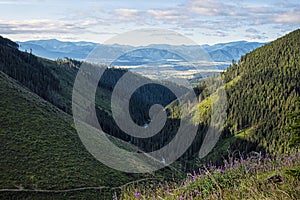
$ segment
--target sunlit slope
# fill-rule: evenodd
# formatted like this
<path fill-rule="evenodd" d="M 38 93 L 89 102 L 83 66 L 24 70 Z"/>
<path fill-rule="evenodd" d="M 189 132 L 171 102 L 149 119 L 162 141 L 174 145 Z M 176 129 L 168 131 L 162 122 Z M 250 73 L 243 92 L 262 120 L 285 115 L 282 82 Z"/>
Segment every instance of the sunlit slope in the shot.
<path fill-rule="evenodd" d="M 293 112 L 296 108 L 295 103 L 300 91 L 300 30 L 296 30 L 289 34 L 251 52 L 242 57 L 238 64 L 234 63 L 219 78 L 212 78 L 199 84 L 194 90 L 199 94 L 199 105 L 192 105 L 192 109 L 188 110 L 179 111 L 176 100 L 166 107 L 171 111 L 170 118 L 180 118 L 180 114 L 185 114 L 191 111 L 195 112 L 192 123 L 199 123 L 207 126 L 210 122 L 210 116 L 212 111 L 211 106 L 215 102 L 216 92 L 211 93 L 207 86 L 209 81 L 218 80 L 222 79 L 223 84 L 216 90 L 225 89 L 227 94 L 227 118 L 223 128 L 223 133 L 219 143 L 215 149 L 215 155 L 218 155 L 216 159 L 222 160 L 222 155 L 232 152 L 238 152 L 242 154 L 252 151 L 266 151 L 272 153 L 280 153 L 290 151 L 289 145 L 290 135 L 285 129 L 291 124 L 288 114 Z M 198 134 L 199 137 L 204 134 L 205 130 L 201 129 Z M 199 142 L 194 144 L 195 147 L 200 145 L 202 140 L 200 138 Z"/>

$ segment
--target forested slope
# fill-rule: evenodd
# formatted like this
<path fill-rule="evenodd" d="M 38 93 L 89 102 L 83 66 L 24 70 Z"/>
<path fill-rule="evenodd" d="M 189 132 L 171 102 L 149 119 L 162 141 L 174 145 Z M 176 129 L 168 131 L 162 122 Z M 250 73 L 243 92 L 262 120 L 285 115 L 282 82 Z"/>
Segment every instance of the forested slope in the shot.
<path fill-rule="evenodd" d="M 249 138 L 259 142 L 257 143 L 265 147 L 271 152 L 276 151 L 281 152 L 288 149 L 289 136 L 286 129 L 292 121 L 286 116 L 296 109 L 296 100 L 300 93 L 300 30 L 295 31 L 242 57 L 238 64 L 230 67 L 224 75 L 225 82 L 228 83 L 235 79 L 239 79 L 231 87 L 227 87 L 229 108 L 228 113 L 227 126 L 230 130 L 232 134 L 247 128 L 254 127 Z"/>
<path fill-rule="evenodd" d="M 251 52 L 242 57 L 238 63 L 233 63 L 222 76 L 227 95 L 228 106 L 226 123 L 223 132 L 223 139 L 219 142 L 219 146 L 216 148 L 217 154 L 226 154 L 228 150 L 233 151 L 237 149 L 242 153 L 253 151 L 266 151 L 270 153 L 281 153 L 291 151 L 289 147 L 290 135 L 286 129 L 292 122 L 288 115 L 295 110 L 300 110 L 296 103 L 297 98 L 300 94 L 300 31 L 299 29 L 291 33 Z M 199 110 L 203 109 L 203 102 L 199 104 Z"/>

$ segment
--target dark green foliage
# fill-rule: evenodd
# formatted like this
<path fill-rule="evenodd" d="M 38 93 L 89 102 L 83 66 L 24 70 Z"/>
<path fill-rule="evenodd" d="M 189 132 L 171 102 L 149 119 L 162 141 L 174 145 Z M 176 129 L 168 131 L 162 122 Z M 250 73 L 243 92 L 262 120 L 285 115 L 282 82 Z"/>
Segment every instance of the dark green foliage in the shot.
<path fill-rule="evenodd" d="M 300 98 L 298 98 L 296 104 L 297 102 L 297 110 L 295 111 L 291 114 L 288 117 L 292 119 L 292 124 L 287 128 L 287 132 L 291 134 L 291 138 L 289 142 L 289 145 L 291 148 L 295 148 L 294 147 L 298 150 L 300 143 L 300 104 Z M 292 176 L 297 178 L 300 179 L 300 167 L 297 167 L 297 168 L 286 170 L 285 173 Z"/>
<path fill-rule="evenodd" d="M 14 199 L 31 200 L 39 200 L 43 199 L 56 200 L 77 199 L 89 199 L 91 200 L 96 199 L 111 200 L 114 194 L 114 191 L 109 189 L 96 189 L 98 190 L 92 189 L 87 189 L 85 190 L 74 191 L 64 192 L 45 192 L 31 191 L 25 192 L 27 191 L 13 192 L 1 192 L 0 195 L 0 199 L 11 199 L 16 200 Z"/>
<path fill-rule="evenodd" d="M 248 54 L 242 57 L 238 65 L 232 65 L 224 75 L 226 83 L 240 75 L 240 80 L 236 82 L 233 86 L 227 89 L 229 107 L 228 114 L 227 126 L 233 134 L 248 127 L 256 127 L 248 139 L 250 140 L 257 141 L 259 145 L 266 147 L 269 152 L 282 152 L 287 150 L 289 138 L 285 130 L 286 126 L 292 122 L 285 116 L 295 109 L 295 103 L 300 91 L 300 30 L 297 30 Z"/>
<path fill-rule="evenodd" d="M 300 99 L 298 99 L 297 102 L 297 110 L 288 116 L 288 117 L 292 119 L 292 123 L 287 129 L 287 131 L 291 134 L 290 147 L 296 147 L 298 148 L 300 144 Z"/>
<path fill-rule="evenodd" d="M 300 167 L 296 167 L 298 168 L 288 169 L 287 169 L 283 172 L 286 174 L 294 177 L 299 179 L 300 181 Z"/>
<path fill-rule="evenodd" d="M 16 43 L 11 41 L 11 40 L 4 38 L 1 36 L 0 37 L 0 45 L 6 47 L 14 49 L 18 49 L 19 45 Z"/>
<path fill-rule="evenodd" d="M 5 44 L 0 46 L 0 70 L 8 75 L 13 78 L 17 80 L 22 84 L 27 87 L 32 91 L 37 94 L 43 98 L 48 100 L 53 103 L 56 102 L 56 98 L 52 94 L 60 92 L 60 80 L 52 74 L 50 70 L 41 63 L 38 58 L 30 53 L 21 52 L 17 49 L 17 45 L 7 39 L 3 39 L 1 36 L 0 40 L 0 44 Z"/>

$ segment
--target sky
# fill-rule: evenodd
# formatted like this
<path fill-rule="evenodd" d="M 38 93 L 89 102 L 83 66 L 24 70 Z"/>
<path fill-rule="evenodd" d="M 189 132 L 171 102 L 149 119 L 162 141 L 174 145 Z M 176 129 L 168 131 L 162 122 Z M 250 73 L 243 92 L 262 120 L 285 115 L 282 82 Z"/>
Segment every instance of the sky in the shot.
<path fill-rule="evenodd" d="M 40 39 L 49 39 L 53 38 L 65 41 L 89 41 L 102 43 L 119 34 L 141 28 L 157 28 L 175 31 L 193 40 L 198 44 L 214 44 L 224 42 L 243 40 L 251 41 L 266 42 L 271 41 L 286 34 L 296 29 L 300 28 L 300 3 L 295 0 L 286 1 L 282 0 L 242 0 L 238 1 L 228 0 L 221 1 L 217 0 L 109 0 L 7 0 L 0 0 L 0 35 L 15 41 L 22 41 Z"/>

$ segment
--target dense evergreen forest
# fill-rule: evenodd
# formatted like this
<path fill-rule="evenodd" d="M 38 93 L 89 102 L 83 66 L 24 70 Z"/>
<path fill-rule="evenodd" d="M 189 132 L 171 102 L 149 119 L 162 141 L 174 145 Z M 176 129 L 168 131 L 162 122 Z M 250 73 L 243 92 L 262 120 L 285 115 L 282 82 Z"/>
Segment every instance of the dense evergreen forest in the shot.
<path fill-rule="evenodd" d="M 288 115 L 296 110 L 299 110 L 299 106 L 297 106 L 296 101 L 300 94 L 300 84 L 299 80 L 300 74 L 300 31 L 299 29 L 262 47 L 257 49 L 242 57 L 238 64 L 233 63 L 223 75 L 224 79 L 227 84 L 228 100 L 229 107 L 228 110 L 228 117 L 225 129 L 232 135 L 246 129 L 250 130 L 248 135 L 244 138 L 257 144 L 253 150 L 258 150 L 259 145 L 271 153 L 281 153 L 290 151 L 289 147 L 290 135 L 286 129 L 292 122 Z"/>

